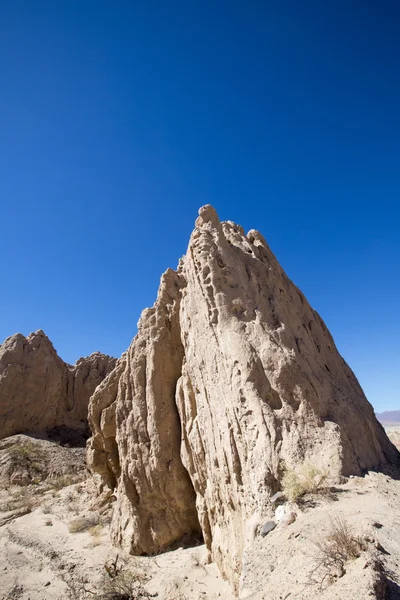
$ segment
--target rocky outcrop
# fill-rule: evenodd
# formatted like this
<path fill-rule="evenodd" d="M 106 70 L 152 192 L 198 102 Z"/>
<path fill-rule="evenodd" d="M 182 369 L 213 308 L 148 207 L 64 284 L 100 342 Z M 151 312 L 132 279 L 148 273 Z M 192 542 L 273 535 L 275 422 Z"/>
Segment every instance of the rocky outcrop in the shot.
<path fill-rule="evenodd" d="M 261 234 L 253 230 L 246 235 L 241 227 L 229 221 L 221 224 L 212 206 L 201 208 L 187 251 L 176 272 L 169 270 L 163 275 L 155 307 L 143 311 L 134 341 L 115 369 L 97 389 L 90 402 L 89 417 L 93 435 L 89 445 L 88 457 L 91 468 L 102 475 L 104 483 L 115 490 L 117 498 L 112 527 L 114 541 L 136 553 L 154 552 L 200 527 L 211 556 L 236 587 L 241 573 L 247 522 L 258 514 L 267 516 L 270 497 L 281 489 L 283 466 L 294 468 L 306 462 L 328 470 L 334 476 L 360 474 L 369 469 L 389 469 L 398 465 L 399 455 L 380 426 L 354 374 L 337 351 L 332 338 L 320 316 L 312 309 L 299 289 L 288 279 Z"/>
<path fill-rule="evenodd" d="M 169 269 L 162 277 L 158 298 L 154 308 L 143 311 L 139 324 L 139 333 L 108 378 L 97 389 L 90 404 L 89 424 L 94 434 L 89 446 L 88 461 L 93 470 L 101 474 L 108 486 L 117 487 L 118 501 L 113 513 L 112 534 L 115 541 L 134 554 L 153 553 L 169 545 L 186 534 L 197 534 L 200 530 L 195 504 L 195 494 L 188 474 L 180 459 L 181 431 L 179 417 L 175 401 L 176 384 L 180 376 L 183 357 L 183 345 L 180 337 L 179 314 L 181 291 L 180 275 Z"/>
<path fill-rule="evenodd" d="M 39 330 L 25 338 L 21 333 L 8 337 L 0 347 L 0 439 L 22 432 L 42 432 L 56 427 L 63 426 L 73 429 L 85 429 L 87 425 L 87 414 L 89 399 L 97 386 L 115 366 L 115 359 L 97 352 L 88 357 L 79 359 L 74 366 L 66 364 L 58 355 L 52 344 L 45 334 Z"/>

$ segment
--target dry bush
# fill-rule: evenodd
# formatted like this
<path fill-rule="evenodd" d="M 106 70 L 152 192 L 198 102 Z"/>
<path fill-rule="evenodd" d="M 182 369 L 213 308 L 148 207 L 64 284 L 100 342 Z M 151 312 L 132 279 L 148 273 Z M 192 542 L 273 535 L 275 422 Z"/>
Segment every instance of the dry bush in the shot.
<path fill-rule="evenodd" d="M 360 556 L 361 552 L 366 549 L 366 542 L 359 536 L 355 536 L 352 531 L 350 526 L 342 515 L 338 515 L 330 518 L 330 527 L 326 537 L 319 541 L 315 542 L 315 551 L 312 556 L 313 563 L 313 567 L 309 575 L 309 580 L 310 584 L 316 584 L 321 588 L 332 583 L 345 574 L 345 566 L 349 561 L 354 560 Z"/>
<path fill-rule="evenodd" d="M 178 580 L 175 581 L 171 583 L 165 588 L 164 593 L 165 600 L 187 600 L 187 596 L 179 589 L 181 584 L 182 583 Z"/>
<path fill-rule="evenodd" d="M 13 587 L 9 590 L 4 598 L 4 600 L 18 600 L 23 596 L 25 591 L 23 586 L 18 584 L 17 582 L 16 582 Z"/>
<path fill-rule="evenodd" d="M 37 490 L 34 489 L 33 486 L 19 486 L 10 491 L 9 496 L 7 502 L 0 506 L 0 510 L 5 512 L 19 510 L 26 510 L 27 513 L 34 509 L 37 505 L 39 501 L 37 495 Z"/>
<path fill-rule="evenodd" d="M 97 597 L 100 600 L 142 600 L 151 598 L 151 597 L 144 587 L 144 583 L 148 580 L 145 576 L 139 572 L 125 571 L 121 571 L 115 578 L 109 578 L 106 574 L 103 579 L 99 587 L 101 591 L 98 593 Z"/>
<path fill-rule="evenodd" d="M 48 501 L 45 501 L 41 506 L 42 512 L 45 514 L 52 514 L 53 512 L 53 508 L 52 504 Z"/>
<path fill-rule="evenodd" d="M 43 459 L 45 455 L 42 449 L 29 440 L 24 440 L 26 441 L 20 443 L 16 443 L 9 447 L 8 451 L 13 457 L 18 458 L 22 458 L 33 459 L 31 458 L 39 459 Z"/>
<path fill-rule="evenodd" d="M 99 522 L 98 524 L 93 526 L 94 527 L 89 528 L 88 532 L 89 532 L 93 539 L 92 542 L 92 546 L 97 546 L 101 544 L 102 538 L 101 534 L 103 527 Z"/>
<path fill-rule="evenodd" d="M 54 476 L 48 480 L 49 485 L 54 489 L 58 491 L 64 488 L 74 484 L 82 482 L 85 478 L 85 474 L 73 473 L 65 474 Z"/>
<path fill-rule="evenodd" d="M 329 471 L 323 471 L 311 464 L 305 463 L 298 472 L 285 466 L 282 481 L 282 490 L 286 497 L 291 502 L 296 502 L 304 496 L 308 494 L 314 494 L 319 492 L 322 488 L 329 475 Z"/>
<path fill-rule="evenodd" d="M 102 530 L 103 526 L 99 523 L 89 528 L 89 532 L 92 536 L 96 536 L 100 534 Z"/>
<path fill-rule="evenodd" d="M 45 469 L 47 454 L 36 444 L 29 440 L 19 441 L 7 447 L 7 451 L 5 457 L 7 465 L 8 477 L 11 478 L 11 474 L 17 471 L 21 475 L 20 480 L 24 479 L 25 481 L 39 485 L 46 476 Z"/>
<path fill-rule="evenodd" d="M 69 577 L 65 574 L 61 575 L 61 579 L 65 582 L 68 588 L 68 595 L 71 600 L 86 600 L 95 598 L 97 600 L 148 600 L 159 595 L 155 594 L 151 595 L 145 590 L 144 585 L 149 581 L 150 577 L 144 573 L 139 564 L 134 565 L 129 570 L 125 568 L 125 564 L 118 562 L 118 554 L 115 559 L 104 565 L 105 572 L 98 584 L 91 589 L 86 578 L 81 578 L 77 580 Z"/>
<path fill-rule="evenodd" d="M 149 576 L 143 572 L 139 565 L 133 566 L 130 570 L 125 570 L 124 566 L 118 564 L 118 554 L 115 560 L 104 565 L 106 571 L 99 586 L 100 593 L 98 595 L 99 600 L 144 600 L 153 597 L 144 589 L 144 584 L 148 582 Z"/>
<path fill-rule="evenodd" d="M 83 532 L 88 530 L 97 525 L 97 518 L 93 516 L 89 517 L 80 517 L 71 521 L 68 526 L 69 532 L 74 533 Z"/>

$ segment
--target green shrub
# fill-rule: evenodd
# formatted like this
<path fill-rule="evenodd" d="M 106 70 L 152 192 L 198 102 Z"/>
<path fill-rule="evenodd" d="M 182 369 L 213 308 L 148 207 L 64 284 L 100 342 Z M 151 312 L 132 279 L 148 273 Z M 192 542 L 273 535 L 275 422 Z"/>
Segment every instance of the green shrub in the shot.
<path fill-rule="evenodd" d="M 304 463 L 300 470 L 296 471 L 290 468 L 284 467 L 284 474 L 282 480 L 282 490 L 289 501 L 296 502 L 304 496 L 310 494 L 317 493 L 322 487 L 329 475 L 329 471 L 322 471 L 312 464 Z"/>

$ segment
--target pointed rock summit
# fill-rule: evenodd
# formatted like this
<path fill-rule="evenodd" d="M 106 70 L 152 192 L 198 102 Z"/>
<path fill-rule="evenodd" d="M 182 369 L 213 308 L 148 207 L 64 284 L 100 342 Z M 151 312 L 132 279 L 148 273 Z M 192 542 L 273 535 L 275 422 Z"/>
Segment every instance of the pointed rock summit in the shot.
<path fill-rule="evenodd" d="M 115 491 L 116 499 L 112 527 L 113 540 L 135 554 L 151 553 L 164 549 L 183 536 L 201 532 L 211 556 L 236 588 L 241 574 L 247 522 L 256 514 L 267 515 L 271 497 L 282 488 L 283 464 L 294 469 L 306 462 L 327 470 L 334 476 L 361 474 L 369 469 L 386 470 L 397 467 L 400 455 L 387 438 L 351 369 L 339 354 L 324 322 L 286 275 L 260 233 L 252 229 L 246 236 L 242 228 L 229 221 L 221 223 L 212 206 L 202 206 L 184 258 L 176 271 L 169 270 L 162 276 L 157 300 L 153 307 L 142 312 L 136 337 L 111 374 L 99 386 L 90 400 L 89 417 L 92 433 L 87 456 L 92 470 L 101 474 L 104 484 Z"/>
<path fill-rule="evenodd" d="M 19 333 L 8 338 L 0 346 L 0 439 L 21 432 L 39 433 L 61 426 L 84 431 L 87 427 L 87 415 L 89 399 L 97 386 L 115 366 L 116 359 L 97 352 L 87 357 L 79 359 L 75 365 L 69 365 L 60 358 L 51 342 L 43 331 L 39 330 L 26 337 Z"/>

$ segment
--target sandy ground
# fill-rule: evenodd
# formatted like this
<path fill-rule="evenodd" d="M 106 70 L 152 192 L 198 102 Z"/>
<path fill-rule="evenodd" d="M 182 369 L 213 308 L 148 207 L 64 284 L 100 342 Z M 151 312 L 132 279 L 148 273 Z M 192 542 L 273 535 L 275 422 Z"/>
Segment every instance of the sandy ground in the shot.
<path fill-rule="evenodd" d="M 372 472 L 365 476 L 349 478 L 345 484 L 336 486 L 329 494 L 311 496 L 298 510 L 296 521 L 288 526 L 278 526 L 265 539 L 257 535 L 246 551 L 241 586 L 240 598 L 244 600 L 313 600 L 317 598 L 323 600 L 366 600 L 370 598 L 393 600 L 400 598 L 400 483 L 382 474 Z M 328 573 L 324 568 L 315 570 L 322 553 L 317 545 L 329 541 L 332 533 L 332 524 L 339 518 L 347 524 L 351 534 L 362 541 L 363 547 L 358 558 L 345 562 L 343 571 L 334 575 L 332 583 L 324 576 Z"/>
<path fill-rule="evenodd" d="M 132 557 L 111 546 L 108 538 L 112 506 L 96 496 L 95 480 L 84 469 L 84 448 L 64 448 L 49 441 L 32 440 L 20 435 L 0 443 L 0 600 L 85 600 L 91 598 L 111 600 L 112 596 L 106 594 L 113 585 L 130 585 L 136 592 L 136 599 L 155 598 L 163 600 L 234 600 L 234 595 L 214 564 L 206 564 L 205 546 L 182 548 L 151 557 Z M 322 495 L 306 497 L 300 506 L 295 506 L 296 518 L 291 524 L 280 524 L 263 538 L 257 526 L 246 548 L 240 590 L 240 600 L 367 600 L 372 597 L 381 600 L 400 600 L 400 482 L 378 473 L 371 473 L 363 477 L 351 478 Z M 315 560 L 318 555 L 318 544 L 330 539 L 332 523 L 338 517 L 345 521 L 352 535 L 363 542 L 357 558 L 349 561 L 330 579 L 324 579 L 324 571 L 315 570 Z M 15 472 L 24 485 L 15 485 Z"/>
<path fill-rule="evenodd" d="M 234 600 L 228 584 L 221 577 L 215 565 L 206 563 L 206 553 L 203 545 L 191 548 L 182 548 L 152 557 L 132 557 L 111 546 L 108 533 L 111 511 L 109 504 L 102 507 L 92 499 L 96 497 L 94 481 L 81 469 L 78 474 L 83 481 L 69 485 L 65 473 L 58 476 L 54 475 L 55 454 L 61 453 L 60 468 L 65 466 L 64 448 L 48 447 L 49 442 L 34 441 L 35 448 L 39 446 L 39 455 L 43 459 L 43 452 L 48 448 L 52 458 L 53 478 L 22 486 L 13 485 L 3 479 L 0 491 L 0 600 L 44 600 L 100 598 L 105 582 L 109 585 L 115 572 L 121 572 L 127 581 L 144 581 L 137 587 L 146 590 L 146 595 L 137 598 L 155 597 L 159 600 L 198 600 L 202 599 L 219 600 Z M 4 460 L 4 448 L 10 446 L 5 443 L 0 458 L 5 472 L 9 474 L 10 458 Z M 37 463 L 37 452 L 28 440 L 30 463 Z M 77 449 L 70 449 L 75 462 Z M 23 474 L 30 468 L 20 467 L 19 472 Z M 27 452 L 19 452 L 25 460 Z"/>

